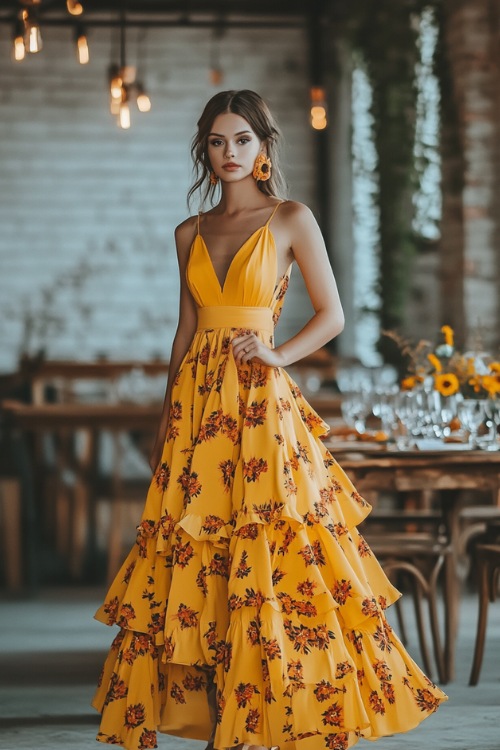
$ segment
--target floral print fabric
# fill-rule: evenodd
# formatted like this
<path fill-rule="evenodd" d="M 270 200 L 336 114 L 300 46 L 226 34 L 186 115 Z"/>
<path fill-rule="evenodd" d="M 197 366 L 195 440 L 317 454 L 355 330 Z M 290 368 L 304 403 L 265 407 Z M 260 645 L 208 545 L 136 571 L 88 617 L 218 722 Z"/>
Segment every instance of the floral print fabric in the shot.
<path fill-rule="evenodd" d="M 150 484 L 135 546 L 130 552 L 95 617 L 120 628 L 106 660 L 93 704 L 103 714 L 98 740 L 136 750 L 157 747 L 157 731 L 208 741 L 215 725 L 214 747 L 227 748 L 243 743 L 306 750 L 345 750 L 362 738 L 373 739 L 413 728 L 447 697 L 418 669 L 388 624 L 383 611 L 399 597 L 356 527 L 371 510 L 320 440 L 328 429 L 284 370 L 255 364 L 235 364 L 230 341 L 246 327 L 239 325 L 198 329 L 174 380 L 169 424 L 161 462 Z M 275 284 L 276 264 L 273 238 L 267 223 L 238 250 L 223 290 L 206 264 L 210 260 L 199 234 L 194 241 L 188 266 L 188 283 L 198 306 L 234 305 L 236 320 L 243 321 L 245 306 L 270 308 L 276 324 L 288 285 L 289 271 Z M 272 334 L 263 327 L 254 330 L 271 346 Z"/>

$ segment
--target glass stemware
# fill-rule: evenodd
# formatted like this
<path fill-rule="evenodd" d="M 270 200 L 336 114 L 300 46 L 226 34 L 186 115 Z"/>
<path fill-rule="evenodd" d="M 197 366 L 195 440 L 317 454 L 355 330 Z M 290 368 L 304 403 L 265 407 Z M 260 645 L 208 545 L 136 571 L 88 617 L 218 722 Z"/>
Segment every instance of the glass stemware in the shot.
<path fill-rule="evenodd" d="M 484 399 L 465 399 L 460 403 L 459 410 L 459 418 L 469 432 L 470 433 L 469 442 L 472 448 L 478 448 L 478 432 L 479 428 L 484 421 L 486 416 L 486 407 Z"/>
<path fill-rule="evenodd" d="M 354 392 L 343 394 L 341 405 L 341 410 L 343 418 L 347 425 L 353 428 L 359 433 L 364 433 L 366 429 L 366 420 L 371 411 L 371 403 L 369 394 L 362 392 Z"/>
<path fill-rule="evenodd" d="M 485 411 L 486 415 L 492 436 L 491 440 L 487 446 L 488 450 L 500 450 L 500 438 L 499 434 L 500 420 L 500 399 L 496 398 L 489 398 L 485 400 Z"/>

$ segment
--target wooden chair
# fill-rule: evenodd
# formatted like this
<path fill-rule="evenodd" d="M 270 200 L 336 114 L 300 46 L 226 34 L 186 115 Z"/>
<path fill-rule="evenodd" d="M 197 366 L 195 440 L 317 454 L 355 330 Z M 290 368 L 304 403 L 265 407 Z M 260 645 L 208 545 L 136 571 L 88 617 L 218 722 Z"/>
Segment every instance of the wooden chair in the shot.
<path fill-rule="evenodd" d="M 478 544 L 475 549 L 479 586 L 479 608 L 474 655 L 469 682 L 469 686 L 474 686 L 478 683 L 483 657 L 486 634 L 488 603 L 495 600 L 498 589 L 500 570 L 500 544 Z"/>
<path fill-rule="evenodd" d="M 424 669 L 430 677 L 435 673 L 431 663 L 428 632 L 423 613 L 423 601 L 426 600 L 430 627 L 430 639 L 439 680 L 444 684 L 450 680 L 450 667 L 447 657 L 448 651 L 444 648 L 440 630 L 438 613 L 441 581 L 445 616 L 449 620 L 451 610 L 451 590 L 447 583 L 453 565 L 451 548 L 440 525 L 441 515 L 432 511 L 380 511 L 374 510 L 364 523 L 363 534 L 387 575 L 397 586 L 397 577 L 403 577 L 410 581 L 419 645 Z M 398 602 L 396 608 L 402 640 L 406 641 L 406 628 Z"/>
<path fill-rule="evenodd" d="M 1 545 L 6 587 L 11 592 L 17 591 L 21 588 L 23 580 L 21 539 L 22 521 L 21 491 L 19 478 L 12 476 L 0 476 L 0 517 Z"/>

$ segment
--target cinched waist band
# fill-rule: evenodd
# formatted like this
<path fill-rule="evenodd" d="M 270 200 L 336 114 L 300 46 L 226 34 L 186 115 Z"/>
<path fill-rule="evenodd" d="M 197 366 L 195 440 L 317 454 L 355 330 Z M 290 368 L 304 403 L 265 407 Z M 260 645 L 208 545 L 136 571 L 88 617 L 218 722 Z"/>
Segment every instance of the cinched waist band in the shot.
<path fill-rule="evenodd" d="M 246 328 L 266 331 L 273 334 L 274 330 L 273 319 L 273 311 L 267 307 L 258 307 L 236 306 L 230 305 L 224 306 L 209 306 L 199 307 L 197 311 L 198 321 L 198 329 L 225 328 Z"/>

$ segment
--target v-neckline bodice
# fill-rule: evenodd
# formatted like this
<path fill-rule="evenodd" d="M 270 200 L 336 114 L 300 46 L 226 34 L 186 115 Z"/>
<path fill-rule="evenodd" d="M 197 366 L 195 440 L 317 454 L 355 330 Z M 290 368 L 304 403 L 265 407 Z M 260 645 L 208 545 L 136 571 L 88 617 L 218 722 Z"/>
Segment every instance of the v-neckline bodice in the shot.
<path fill-rule="evenodd" d="M 198 231 L 196 237 L 199 237 L 209 262 L 210 269 L 220 289 L 221 294 L 223 294 L 231 271 L 237 258 L 244 249 L 251 241 L 257 235 L 267 229 L 273 242 L 274 242 L 274 238 L 269 228 L 269 222 L 265 222 L 267 223 L 257 228 L 240 246 L 232 256 L 222 284 L 217 274 L 206 242 L 202 234 Z"/>

